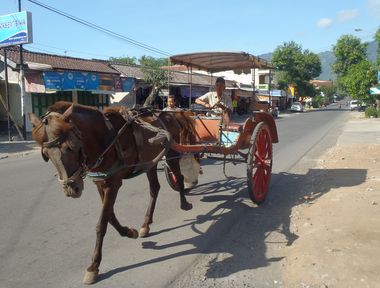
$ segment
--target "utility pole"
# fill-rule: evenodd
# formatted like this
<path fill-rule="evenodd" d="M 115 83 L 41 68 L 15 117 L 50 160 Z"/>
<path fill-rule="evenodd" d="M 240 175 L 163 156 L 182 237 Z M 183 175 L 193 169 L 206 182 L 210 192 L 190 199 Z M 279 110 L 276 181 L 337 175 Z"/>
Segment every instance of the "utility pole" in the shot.
<path fill-rule="evenodd" d="M 25 105 L 25 88 L 24 75 L 23 46 L 21 43 L 19 47 L 20 61 L 20 87 L 21 105 L 21 109 L 23 125 L 22 129 L 23 129 L 22 133 L 23 137 L 23 140 L 26 140 L 26 124 Z M 21 0 L 18 0 L 18 9 L 20 13 L 21 11 Z"/>
<path fill-rule="evenodd" d="M 5 47 L 3 50 L 4 52 L 4 56 L 5 82 L 5 90 L 6 100 L 7 118 L 8 136 L 8 141 L 11 141 L 11 135 L 10 118 L 9 114 L 10 108 L 9 92 L 8 73 L 7 55 L 7 51 Z"/>

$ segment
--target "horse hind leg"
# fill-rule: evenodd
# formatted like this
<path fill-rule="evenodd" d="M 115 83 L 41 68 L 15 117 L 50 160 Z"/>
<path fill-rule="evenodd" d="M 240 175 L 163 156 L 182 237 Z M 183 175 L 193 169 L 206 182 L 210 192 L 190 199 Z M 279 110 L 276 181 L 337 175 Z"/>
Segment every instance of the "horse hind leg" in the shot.
<path fill-rule="evenodd" d="M 168 155 L 167 165 L 168 164 L 170 169 L 178 181 L 178 186 L 180 194 L 180 205 L 181 209 L 187 211 L 192 209 L 192 204 L 188 202 L 185 196 L 184 182 L 184 178 L 182 174 L 181 173 L 180 168 L 178 155 L 174 156 L 172 155 Z"/>
<path fill-rule="evenodd" d="M 160 186 L 157 175 L 157 165 L 153 167 L 146 173 L 149 182 L 150 190 L 150 199 L 148 207 L 145 215 L 144 222 L 139 232 L 140 237 L 147 237 L 149 233 L 150 229 L 149 225 L 153 223 L 153 216 L 159 191 L 160 190 Z"/>

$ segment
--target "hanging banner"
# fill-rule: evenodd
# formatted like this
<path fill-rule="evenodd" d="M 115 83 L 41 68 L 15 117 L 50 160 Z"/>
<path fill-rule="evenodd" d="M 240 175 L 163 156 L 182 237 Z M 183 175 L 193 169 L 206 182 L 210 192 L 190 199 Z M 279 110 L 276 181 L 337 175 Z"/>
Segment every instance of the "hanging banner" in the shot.
<path fill-rule="evenodd" d="M 115 82 L 115 92 L 123 92 L 122 81 L 123 80 L 119 77 L 116 77 L 114 78 Z"/>
<path fill-rule="evenodd" d="M 48 71 L 44 72 L 43 73 L 43 78 L 46 91 L 47 90 L 63 90 L 64 72 Z"/>
<path fill-rule="evenodd" d="M 46 91 L 47 90 L 69 90 L 67 91 L 75 90 L 79 90 L 94 91 L 101 90 L 99 86 L 100 81 L 99 80 L 99 75 L 95 73 L 82 72 L 68 71 L 64 72 L 50 71 L 46 71 L 42 73 Z"/>
<path fill-rule="evenodd" d="M 122 87 L 124 92 L 130 92 L 133 88 L 135 85 L 135 78 L 123 78 L 122 81 Z"/>
<path fill-rule="evenodd" d="M 0 47 L 4 47 L 22 44 L 26 44 L 34 42 L 33 41 L 32 24 L 32 13 L 25 11 L 1 16 L 0 17 Z"/>
<path fill-rule="evenodd" d="M 63 90 L 98 90 L 99 82 L 99 78 L 97 74 L 84 72 L 65 72 L 64 74 L 63 85 Z"/>
<path fill-rule="evenodd" d="M 115 84 L 114 77 L 111 75 L 105 75 L 101 74 L 100 76 L 99 74 L 99 86 L 98 90 L 103 91 L 115 91 Z"/>
<path fill-rule="evenodd" d="M 45 89 L 44 82 L 42 76 L 42 72 L 28 71 L 25 74 L 24 81 L 25 79 L 25 91 L 31 93 L 45 93 Z"/>

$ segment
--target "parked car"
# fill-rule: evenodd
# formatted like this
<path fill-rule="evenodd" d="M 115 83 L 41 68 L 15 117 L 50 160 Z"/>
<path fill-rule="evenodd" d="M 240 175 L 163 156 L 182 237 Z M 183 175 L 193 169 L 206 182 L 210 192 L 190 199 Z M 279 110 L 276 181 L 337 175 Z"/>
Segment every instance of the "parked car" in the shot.
<path fill-rule="evenodd" d="M 355 110 L 359 110 L 359 101 L 355 100 L 351 100 L 350 103 L 350 109 L 351 111 Z"/>
<path fill-rule="evenodd" d="M 291 112 L 304 112 L 305 110 L 304 111 L 304 106 L 299 102 L 294 102 L 291 107 Z"/>

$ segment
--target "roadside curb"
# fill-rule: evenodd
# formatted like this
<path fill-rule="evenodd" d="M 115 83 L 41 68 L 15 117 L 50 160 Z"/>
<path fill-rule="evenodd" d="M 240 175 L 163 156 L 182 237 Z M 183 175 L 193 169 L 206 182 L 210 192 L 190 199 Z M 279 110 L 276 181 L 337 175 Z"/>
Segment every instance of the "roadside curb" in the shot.
<path fill-rule="evenodd" d="M 36 142 L 34 141 L 0 141 L 0 160 L 9 158 L 14 157 L 22 157 L 38 151 L 38 146 Z"/>

